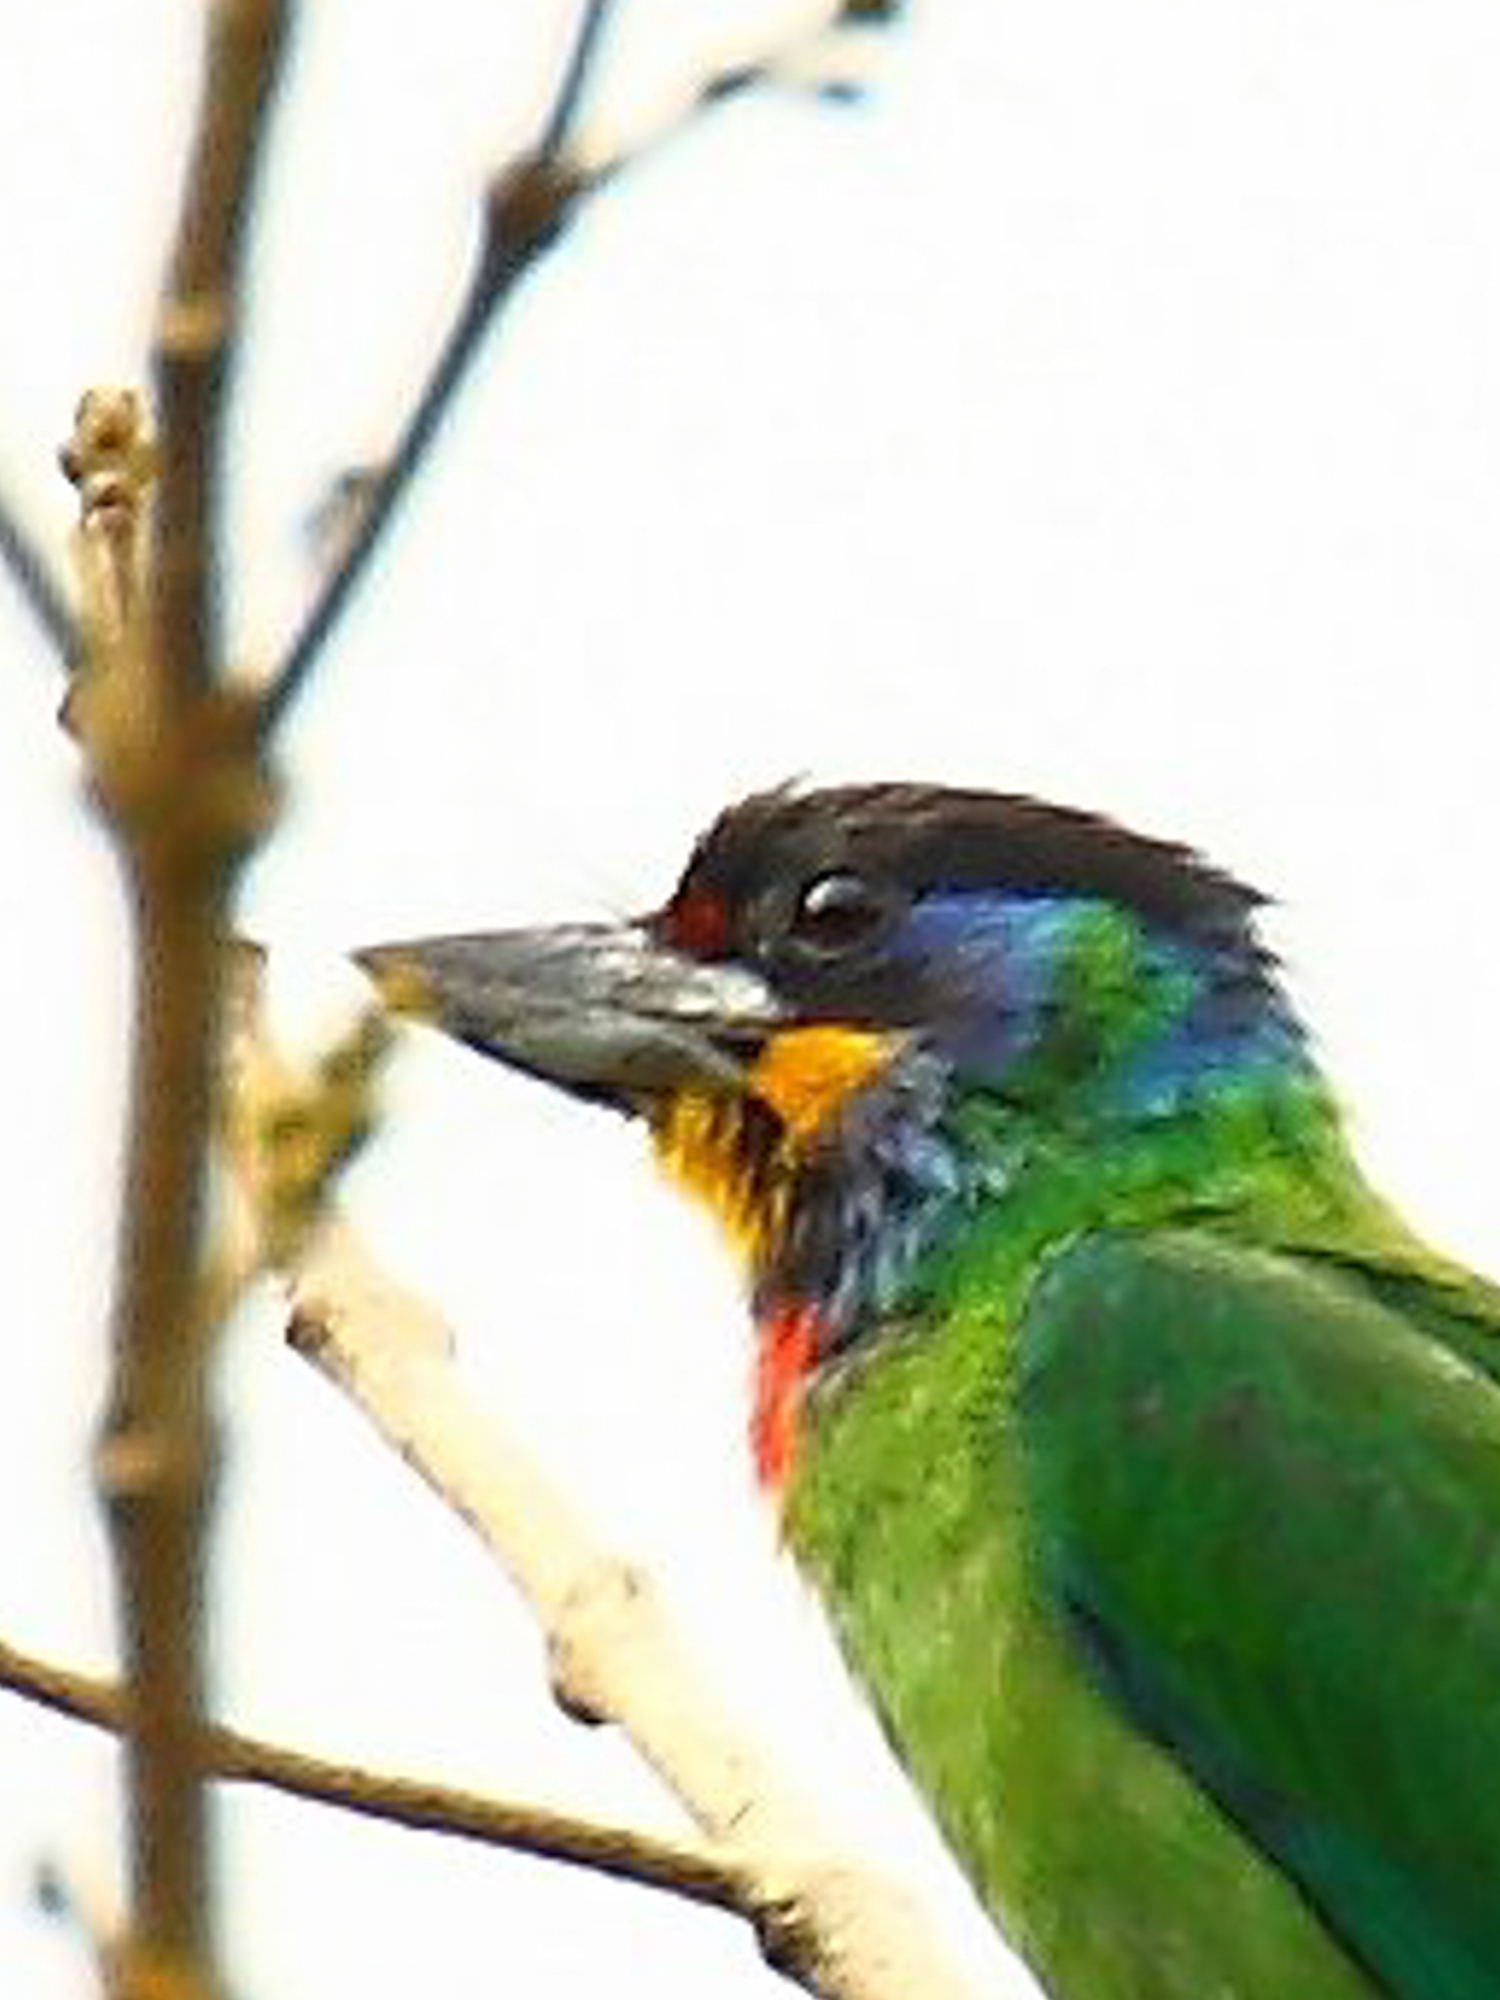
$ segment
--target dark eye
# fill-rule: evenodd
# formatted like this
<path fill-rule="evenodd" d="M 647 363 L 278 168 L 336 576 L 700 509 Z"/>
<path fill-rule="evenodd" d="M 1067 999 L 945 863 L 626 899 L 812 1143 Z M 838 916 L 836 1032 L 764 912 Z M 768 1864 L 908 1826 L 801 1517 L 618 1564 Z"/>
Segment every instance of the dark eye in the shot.
<path fill-rule="evenodd" d="M 876 887 L 853 872 L 835 871 L 816 878 L 803 890 L 792 913 L 787 933 L 797 944 L 821 954 L 835 955 L 868 941 L 881 929 L 891 911 L 891 900 Z"/>

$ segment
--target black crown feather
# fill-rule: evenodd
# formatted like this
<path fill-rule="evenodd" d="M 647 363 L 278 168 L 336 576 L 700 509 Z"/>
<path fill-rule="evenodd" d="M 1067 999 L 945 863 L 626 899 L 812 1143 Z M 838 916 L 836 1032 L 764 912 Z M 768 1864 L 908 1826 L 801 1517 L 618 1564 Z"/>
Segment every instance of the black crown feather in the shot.
<path fill-rule="evenodd" d="M 1254 914 L 1267 898 L 1211 864 L 1186 845 L 1135 834 L 1103 816 L 1026 796 L 905 783 L 878 783 L 804 791 L 787 787 L 756 794 L 725 811 L 698 843 L 682 885 L 710 890 L 735 911 L 772 886 L 844 869 L 921 895 L 937 891 L 997 889 L 1019 894 L 1078 896 L 1111 902 L 1133 911 L 1155 928 L 1257 961 L 1266 957 L 1253 932 Z"/>

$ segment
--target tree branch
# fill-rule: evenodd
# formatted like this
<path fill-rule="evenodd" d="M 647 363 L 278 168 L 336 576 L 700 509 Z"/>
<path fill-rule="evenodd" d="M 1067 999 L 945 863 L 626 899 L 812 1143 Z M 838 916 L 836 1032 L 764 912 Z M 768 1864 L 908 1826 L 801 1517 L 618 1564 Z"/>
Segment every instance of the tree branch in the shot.
<path fill-rule="evenodd" d="M 220 1017 L 225 913 L 239 866 L 270 818 L 251 701 L 224 686 L 216 617 L 222 411 L 242 279 L 244 225 L 261 129 L 278 68 L 284 18 L 281 0 L 215 0 L 209 13 L 204 84 L 187 184 L 159 320 L 154 365 L 160 432 L 160 475 L 148 563 L 141 557 L 151 454 L 137 423 L 81 421 L 67 464 L 84 500 L 79 540 L 86 658 L 67 715 L 87 754 L 90 782 L 127 876 L 134 916 L 135 1008 L 126 1194 L 115 1308 L 113 1373 L 95 1469 L 110 1528 L 125 1665 L 126 1778 L 131 1830 L 130 1915 L 109 1973 L 117 2000 L 214 2000 L 213 1887 L 199 1751 L 205 1652 L 202 1605 L 215 1456 L 209 1405 L 202 1210 Z"/>
<path fill-rule="evenodd" d="M 746 1888 L 740 1873 L 703 1846 L 557 1811 L 541 1805 L 498 1800 L 460 1788 L 379 1773 L 363 1767 L 317 1757 L 221 1725 L 205 1724 L 198 1737 L 198 1756 L 205 1773 L 224 1782 L 256 1785 L 358 1815 L 418 1830 L 444 1834 L 587 1869 L 669 1892 L 708 1906 L 736 1909 L 743 1905 Z M 61 1715 L 118 1735 L 123 1730 L 124 1700 L 115 1683 L 54 1665 L 0 1641 L 0 1687 Z"/>
<path fill-rule="evenodd" d="M 219 625 L 223 428 L 242 297 L 245 237 L 258 154 L 278 70 L 290 0 L 209 0 L 204 90 L 152 359 L 159 452 L 128 397 L 86 398 L 67 464 L 80 492 L 80 671 L 67 708 L 132 895 L 136 987 L 126 1199 L 114 1320 L 114 1370 L 97 1452 L 97 1482 L 109 1516 L 125 1665 L 115 1719 L 123 1738 L 132 1837 L 128 1923 L 107 1967 L 114 2000 L 217 2000 L 213 1882 L 203 1782 L 216 1744 L 229 1762 L 243 1741 L 204 1724 L 204 1575 L 216 1461 L 207 1367 L 218 1306 L 249 1269 L 205 1251 L 203 1202 L 225 1002 L 227 908 L 242 865 L 272 816 L 261 752 L 298 691 L 440 425 L 494 316 L 572 215 L 579 197 L 625 164 L 586 174 L 566 151 L 607 17 L 608 0 L 583 0 L 573 49 L 538 147 L 489 184 L 477 267 L 453 328 L 366 513 L 263 695 L 228 684 Z M 477 1453 L 496 1441 L 470 1433 L 461 1467 L 472 1520 L 490 1537 L 497 1478 L 556 1538 L 518 1561 L 548 1624 L 560 1699 L 627 1723 L 650 1759 L 690 1801 L 725 1861 L 675 1857 L 673 1887 L 749 1910 L 769 1951 L 827 1994 L 958 1993 L 907 1924 L 888 1884 L 873 1893 L 827 1851 L 799 1804 L 770 1786 L 710 1709 L 684 1692 L 691 1683 L 637 1573 L 591 1553 L 562 1506 L 536 1488 L 518 1455 L 486 1481 Z M 462 1430 L 451 1380 L 429 1354 L 395 1368 L 400 1391 L 441 1416 L 437 1454 L 392 1406 L 380 1419 L 431 1479 Z M 0 510 L 0 550 L 59 642 L 73 631 L 18 525 Z M 338 1296 L 327 1292 L 299 1324 L 325 1368 L 350 1367 L 349 1389 L 368 1394 L 363 1361 L 337 1330 Z M 312 1224 L 309 1208 L 275 1242 L 276 1254 L 323 1271 L 340 1231 Z M 701 109 L 761 72 L 751 68 L 702 91 Z M 434 1811 L 432 1789 L 406 1792 L 410 1824 Z M 336 1769 L 303 1760 L 303 1789 Z M 597 1841 L 589 1865 L 612 1865 Z"/>
<path fill-rule="evenodd" d="M 292 1344 L 350 1397 L 383 1437 L 478 1535 L 533 1607 L 548 1639 L 555 1695 L 566 1710 L 588 1720 L 616 1722 L 678 1797 L 746 1886 L 741 1903 L 772 1962 L 830 2000 L 973 2000 L 902 1890 L 837 1854 L 808 1805 L 780 1782 L 717 1707 L 681 1648 L 641 1571 L 605 1553 L 498 1419 L 471 1406 L 452 1361 L 450 1335 L 431 1308 L 379 1272 L 347 1227 L 326 1220 L 309 1240 L 295 1276 Z"/>
<path fill-rule="evenodd" d="M 585 97 L 613 0 L 582 0 L 577 26 L 556 94 L 536 149 L 544 156 L 559 156 L 569 140 Z"/>
<path fill-rule="evenodd" d="M 838 1855 L 805 1803 L 781 1783 L 718 1708 L 672 1632 L 643 1573 L 605 1552 L 498 1417 L 473 1407 L 454 1364 L 450 1330 L 428 1304 L 387 1277 L 328 1206 L 329 1175 L 368 1126 L 373 1073 L 385 1046 L 377 1016 L 361 1015 L 319 1061 L 298 1067 L 277 1051 L 263 1018 L 259 953 L 240 953 L 229 1013 L 222 1128 L 238 1271 L 278 1265 L 293 1288 L 290 1343 L 348 1395 L 382 1436 L 479 1536 L 532 1607 L 547 1639 L 554 1695 L 578 1719 L 616 1722 L 694 1818 L 708 1842 L 708 1878 L 699 1853 L 677 1887 L 743 1913 L 754 1925 L 768 1959 L 829 2000 L 965 2000 L 966 1990 L 898 1887 Z"/>
<path fill-rule="evenodd" d="M 364 497 L 356 520 L 265 693 L 262 708 L 263 728 L 273 731 L 301 691 L 325 643 L 377 549 L 399 503 L 422 464 L 490 328 L 527 271 L 558 239 L 588 178 L 567 161 L 567 151 L 609 11 L 610 0 L 584 0 L 574 38 L 554 100 L 535 148 L 492 178 L 483 200 L 481 243 L 460 308 L 394 448 Z"/>
<path fill-rule="evenodd" d="M 359 503 L 347 535 L 264 695 L 263 726 L 272 730 L 295 701 L 459 393 L 483 342 L 527 273 L 559 239 L 583 199 L 617 180 L 628 167 L 703 114 L 757 85 L 777 80 L 792 53 L 803 52 L 830 32 L 828 23 L 798 36 L 792 47 L 757 62 L 740 63 L 711 75 L 693 92 L 682 114 L 636 147 L 587 167 L 571 156 L 575 129 L 610 13 L 611 0 L 583 0 L 571 51 L 536 145 L 493 177 L 483 195 L 480 246 L 453 324 L 389 456 L 361 489 Z M 845 3 L 830 12 L 834 33 L 856 24 L 860 16 Z M 889 0 L 865 0 L 884 19 Z"/>
<path fill-rule="evenodd" d="M 180 699 L 205 685 L 219 661 L 217 534 L 225 395 L 237 350 L 246 221 L 269 100 L 276 80 L 286 24 L 284 0 L 210 0 L 204 85 L 179 222 L 157 323 L 154 363 L 156 417 L 161 439 L 161 461 L 151 563 L 157 667 L 166 699 Z"/>

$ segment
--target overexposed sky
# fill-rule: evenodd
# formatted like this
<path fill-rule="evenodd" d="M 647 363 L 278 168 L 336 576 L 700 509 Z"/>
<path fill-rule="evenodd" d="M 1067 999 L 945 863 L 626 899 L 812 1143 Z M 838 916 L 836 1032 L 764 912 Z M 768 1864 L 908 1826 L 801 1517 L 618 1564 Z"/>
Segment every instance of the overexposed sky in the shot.
<path fill-rule="evenodd" d="M 1500 24 L 1477 0 L 929 0 L 878 46 L 875 89 L 859 109 L 762 92 L 699 124 L 601 197 L 516 305 L 287 738 L 288 820 L 248 884 L 243 923 L 301 969 L 372 937 L 637 907 L 663 892 L 700 824 L 729 796 L 788 775 L 946 777 L 1075 800 L 1201 843 L 1282 900 L 1272 927 L 1381 1180 L 1442 1243 L 1500 1270 L 1492 1135 L 1500 1126 L 1494 890 L 1500 605 Z M 392 1075 L 389 1132 L 355 1176 L 350 1203 L 390 1260 L 452 1314 L 479 1392 L 504 1403 L 619 1544 L 651 1561 L 730 1696 L 858 1838 L 937 1879 L 936 1842 L 910 1826 L 750 1495 L 742 1445 L 743 1318 L 709 1230 L 654 1184 L 627 1129 L 417 1036 Z M 272 141 L 236 438 L 234 635 L 247 667 L 269 660 L 308 582 L 302 523 L 335 472 L 376 457 L 461 285 L 482 175 L 527 128 L 559 46 L 557 5 L 433 0 L 421 11 L 307 5 Z M 625 1751 L 550 1714 L 530 1628 L 460 1533 L 279 1345 L 271 1309 L 235 1326 L 223 1369 L 230 1442 L 216 1640 L 223 1711 L 316 1748 L 673 1822 Z M 0 1406 L 0 1632 L 64 1658 L 103 1659 L 109 1597 L 84 1474 L 101 1378 L 124 986 L 113 878 L 53 721 L 58 677 L 0 577 L 0 897 L 10 936 L 0 1051 L 11 1312 Z M 55 0 L 16 10 L 0 47 L 0 476 L 62 558 L 71 499 L 52 464 L 82 386 L 138 377 L 186 124 L 198 10 L 164 0 Z M 651 1895 L 265 1800 L 225 1807 L 235 1992 L 259 1995 L 620 1991 L 753 1997 L 774 1989 L 739 1928 Z M 0 1989 L 55 2000 L 94 1991 L 74 1943 L 24 1906 L 27 1871 L 47 1853 L 91 1879 L 109 1851 L 109 1756 L 70 1729 L 0 1700 Z M 800 8 L 630 0 L 601 69 L 595 143 L 644 129 L 727 43 L 759 50 Z"/>

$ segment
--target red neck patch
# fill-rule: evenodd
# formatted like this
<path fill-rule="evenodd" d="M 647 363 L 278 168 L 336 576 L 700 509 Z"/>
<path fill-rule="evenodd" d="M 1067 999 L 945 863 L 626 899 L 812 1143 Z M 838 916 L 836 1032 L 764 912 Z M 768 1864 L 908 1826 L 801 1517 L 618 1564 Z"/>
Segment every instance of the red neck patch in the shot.
<path fill-rule="evenodd" d="M 814 1368 L 818 1350 L 819 1315 L 811 1305 L 783 1304 L 769 1308 L 758 1321 L 751 1438 L 756 1474 L 762 1486 L 773 1495 L 781 1491 L 790 1475 L 796 1455 L 798 1421 L 804 1384 Z"/>

